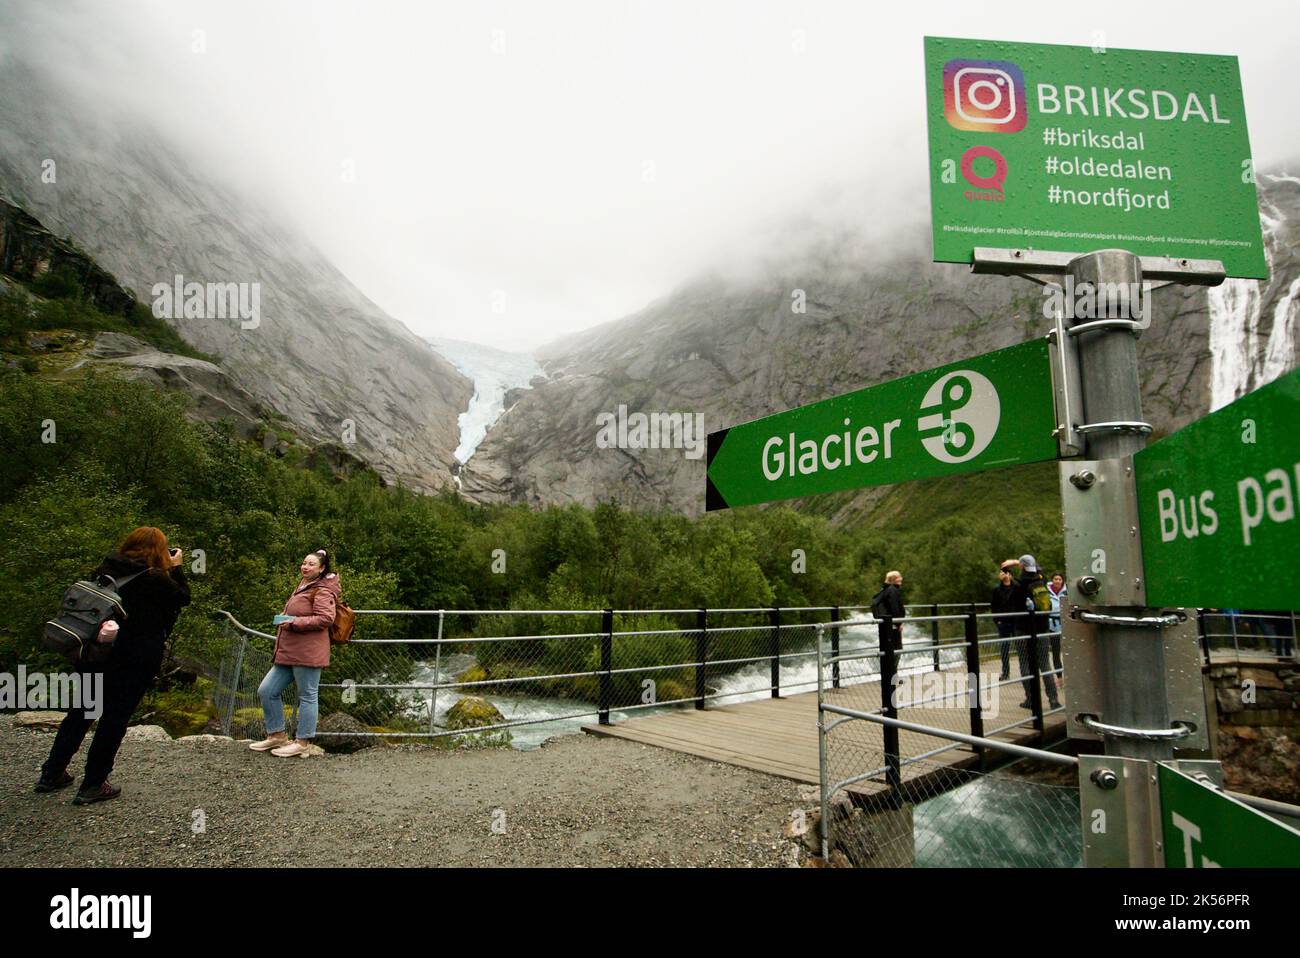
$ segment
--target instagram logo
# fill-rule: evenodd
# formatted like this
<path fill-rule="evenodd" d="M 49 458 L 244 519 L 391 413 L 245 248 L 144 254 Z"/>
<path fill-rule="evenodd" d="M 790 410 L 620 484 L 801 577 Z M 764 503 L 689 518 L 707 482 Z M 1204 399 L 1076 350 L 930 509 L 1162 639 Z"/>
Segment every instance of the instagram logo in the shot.
<path fill-rule="evenodd" d="M 1018 65 L 1008 61 L 961 60 L 947 61 L 943 71 L 945 117 L 951 126 L 960 130 L 1010 133 L 1023 130 L 1026 120 L 1025 87 L 1023 74 Z"/>

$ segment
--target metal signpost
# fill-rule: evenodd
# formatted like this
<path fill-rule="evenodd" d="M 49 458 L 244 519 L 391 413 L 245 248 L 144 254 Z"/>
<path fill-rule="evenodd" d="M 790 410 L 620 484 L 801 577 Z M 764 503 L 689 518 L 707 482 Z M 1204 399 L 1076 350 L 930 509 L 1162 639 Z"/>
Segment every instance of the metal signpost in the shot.
<path fill-rule="evenodd" d="M 708 438 L 706 509 L 711 510 L 1053 459 L 1057 456 L 1052 382 L 1047 343 L 1041 339 L 890 381 L 709 434 Z"/>
<path fill-rule="evenodd" d="M 1019 276 L 1050 287 L 1058 307 L 1048 337 L 723 430 L 708 436 L 708 510 L 1059 458 L 1070 600 L 1062 615 L 1063 651 L 1070 682 L 1066 727 L 1071 737 L 1103 741 L 1105 754 L 1079 756 L 1085 865 L 1178 865 L 1191 855 L 1222 864 L 1300 863 L 1297 834 L 1202 783 L 1221 784 L 1221 768 L 1212 760 L 1195 626 L 1184 608 L 1193 604 L 1290 607 L 1297 579 L 1300 496 L 1300 378 L 1294 373 L 1152 446 L 1142 412 L 1137 339 L 1151 321 L 1149 292 L 1154 284 L 1218 285 L 1227 277 L 1268 278 L 1239 75 L 1234 57 L 925 38 L 935 261 L 970 263 L 974 272 Z M 1235 822 L 1263 837 L 1238 850 L 1224 837 Z M 1038 240 L 1071 252 L 1036 249 Z"/>
<path fill-rule="evenodd" d="M 1144 566 L 1144 547 L 1160 529 L 1150 527 L 1153 496 L 1157 515 L 1173 490 L 1178 456 L 1196 455 L 1198 469 L 1177 476 L 1179 489 L 1203 475 L 1202 491 L 1236 469 L 1207 467 L 1208 448 L 1189 453 L 1200 433 L 1143 452 L 1151 428 L 1142 415 L 1136 339 L 1152 320 L 1148 295 L 1152 281 L 1215 285 L 1227 277 L 1268 278 L 1236 58 L 1148 52 L 925 38 L 935 260 L 971 263 L 973 271 L 1018 276 L 1055 287 L 1058 308 L 1051 338 L 1061 456 L 1086 456 L 1060 465 L 1071 605 L 1063 620 L 1063 652 L 1071 678 L 1067 728 L 1071 737 L 1102 739 L 1106 755 L 1081 757 L 1079 783 L 1087 865 L 1162 865 L 1157 762 L 1210 751 L 1194 629 L 1183 608 L 1205 593 L 1182 589 L 1180 578 L 1226 577 L 1226 568 L 1200 565 L 1199 544 L 1153 553 L 1154 586 Z M 1073 308 L 1081 292 L 1087 309 Z"/>

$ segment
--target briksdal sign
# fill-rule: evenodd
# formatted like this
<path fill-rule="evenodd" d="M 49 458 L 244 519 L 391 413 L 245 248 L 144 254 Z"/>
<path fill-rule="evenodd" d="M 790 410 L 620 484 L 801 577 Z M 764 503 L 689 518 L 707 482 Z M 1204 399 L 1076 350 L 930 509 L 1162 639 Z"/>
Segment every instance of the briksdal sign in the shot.
<path fill-rule="evenodd" d="M 1039 339 L 884 383 L 708 434 L 706 508 L 712 510 L 923 478 L 957 474 L 1057 458 L 1053 393 L 1046 340 Z"/>
<path fill-rule="evenodd" d="M 1011 247 L 1081 253 L 1119 247 L 1139 255 L 1220 260 L 1230 277 L 1268 278 L 1238 65 L 1236 57 L 926 37 L 925 48 L 934 260 L 970 263 L 974 247 Z"/>

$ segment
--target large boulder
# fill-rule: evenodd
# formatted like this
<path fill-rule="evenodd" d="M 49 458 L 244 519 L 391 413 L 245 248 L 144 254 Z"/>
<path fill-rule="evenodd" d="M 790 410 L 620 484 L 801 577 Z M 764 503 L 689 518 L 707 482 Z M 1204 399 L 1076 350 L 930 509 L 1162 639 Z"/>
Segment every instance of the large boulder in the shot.
<path fill-rule="evenodd" d="M 372 737 L 355 733 L 364 733 L 369 730 L 354 717 L 347 713 L 339 711 L 325 716 L 318 722 L 317 729 L 318 733 L 332 733 L 319 736 L 315 743 L 327 751 L 349 753 L 376 745 L 376 740 Z"/>
<path fill-rule="evenodd" d="M 500 711 L 490 702 L 480 697 L 468 696 L 459 701 L 449 709 L 446 715 L 446 728 L 453 730 L 466 729 L 501 724 L 506 721 Z"/>

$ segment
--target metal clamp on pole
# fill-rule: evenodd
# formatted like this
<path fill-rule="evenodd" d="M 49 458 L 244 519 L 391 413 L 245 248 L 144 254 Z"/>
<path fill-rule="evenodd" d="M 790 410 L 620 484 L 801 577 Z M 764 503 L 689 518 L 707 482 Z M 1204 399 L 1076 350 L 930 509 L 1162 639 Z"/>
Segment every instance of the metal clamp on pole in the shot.
<path fill-rule="evenodd" d="M 1147 328 L 1147 324 L 1127 319 L 1101 319 L 1068 327 L 1067 331 L 1068 335 L 1076 337 L 1086 332 L 1108 329 L 1115 329 L 1128 331 L 1136 336 L 1140 335 L 1142 329 Z"/>
<path fill-rule="evenodd" d="M 1182 611 L 1153 616 L 1124 616 L 1086 611 L 1076 606 L 1070 610 L 1070 617 L 1079 621 L 1100 625 L 1116 625 L 1130 627 L 1164 628 L 1178 625 L 1186 621 L 1187 615 Z"/>
<path fill-rule="evenodd" d="M 1175 722 L 1172 728 L 1164 729 L 1136 729 L 1102 723 L 1094 715 L 1079 715 L 1079 721 L 1090 729 L 1104 736 L 1127 738 L 1150 741 L 1183 739 L 1191 735 L 1196 731 L 1195 725 L 1189 722 Z"/>
<path fill-rule="evenodd" d="M 1101 432 L 1130 433 L 1145 435 L 1150 434 L 1153 428 L 1150 424 L 1142 421 L 1110 421 L 1088 424 L 1078 424 L 1073 427 L 1075 431 L 1082 434 Z"/>

